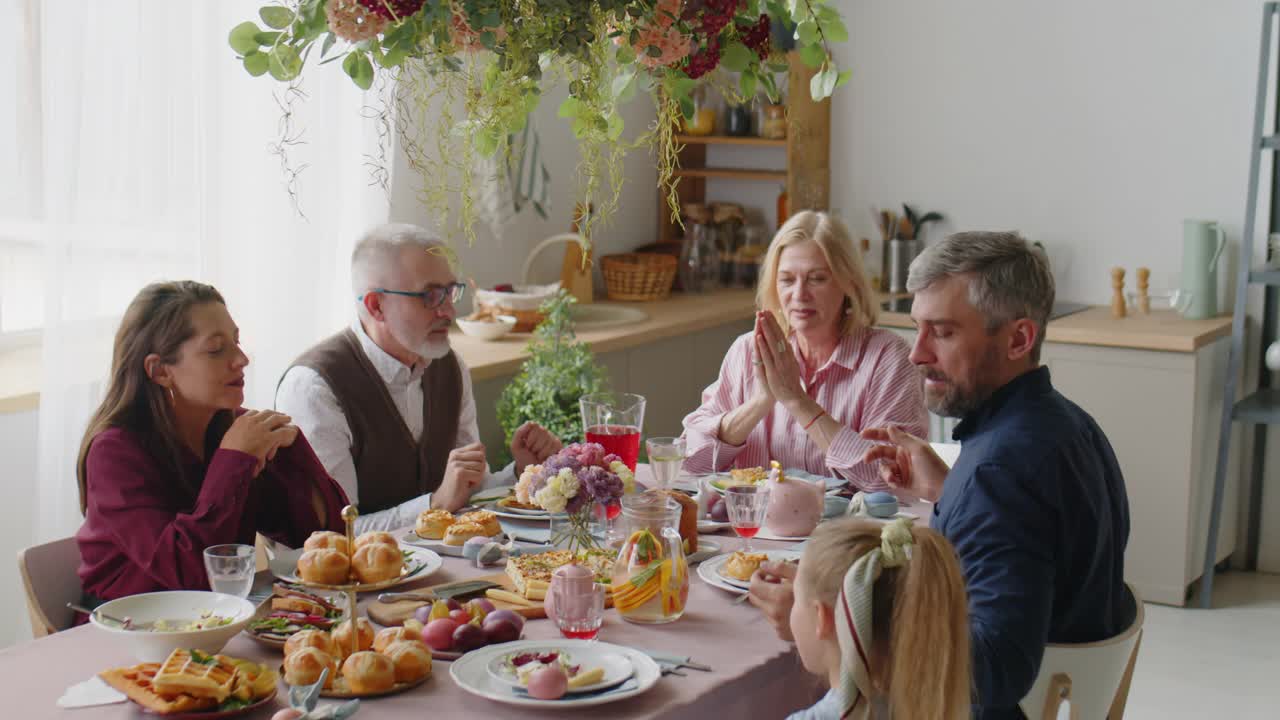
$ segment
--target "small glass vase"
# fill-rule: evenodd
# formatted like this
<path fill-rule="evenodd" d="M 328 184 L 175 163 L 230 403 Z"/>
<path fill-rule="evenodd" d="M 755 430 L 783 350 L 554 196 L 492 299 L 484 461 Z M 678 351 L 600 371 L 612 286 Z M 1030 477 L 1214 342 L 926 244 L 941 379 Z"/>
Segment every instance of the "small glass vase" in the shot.
<path fill-rule="evenodd" d="M 585 551 L 600 549 L 607 538 L 607 516 L 603 508 L 593 501 L 574 513 L 552 514 L 550 522 L 550 544 L 557 549 L 569 550 L 577 555 Z"/>

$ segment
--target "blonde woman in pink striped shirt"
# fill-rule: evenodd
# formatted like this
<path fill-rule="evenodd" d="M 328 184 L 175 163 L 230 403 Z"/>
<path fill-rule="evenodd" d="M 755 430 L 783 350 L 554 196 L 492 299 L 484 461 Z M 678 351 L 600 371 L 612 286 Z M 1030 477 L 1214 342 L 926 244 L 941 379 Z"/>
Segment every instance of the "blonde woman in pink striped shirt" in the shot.
<path fill-rule="evenodd" d="M 688 445 L 687 472 L 703 473 L 735 467 L 767 466 L 770 460 L 819 475 L 843 477 L 859 490 L 888 489 L 874 465 L 860 460 L 874 442 L 860 438 L 861 430 L 894 424 L 917 436 L 926 436 L 928 420 L 920 377 L 909 359 L 910 345 L 890 331 L 874 328 L 879 306 L 845 225 L 825 212 L 803 211 L 790 218 L 775 236 L 762 266 L 757 293 L 758 309 L 754 331 L 738 338 L 727 353 L 718 380 L 704 391 L 701 406 L 684 419 L 684 434 Z"/>

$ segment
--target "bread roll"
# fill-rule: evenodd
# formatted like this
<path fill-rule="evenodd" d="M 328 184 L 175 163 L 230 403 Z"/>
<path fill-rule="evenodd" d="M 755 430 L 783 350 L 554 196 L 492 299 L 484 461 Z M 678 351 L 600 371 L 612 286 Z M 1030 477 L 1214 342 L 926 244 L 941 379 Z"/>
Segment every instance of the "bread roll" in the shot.
<path fill-rule="evenodd" d="M 468 522 L 477 524 L 483 528 L 485 535 L 490 536 L 499 534 L 502 530 L 501 525 L 497 517 L 493 512 L 486 510 L 478 510 L 472 512 L 466 513 L 458 517 L 458 522 Z"/>
<path fill-rule="evenodd" d="M 443 538 L 447 530 L 455 521 L 453 514 L 447 510 L 437 509 L 429 509 L 419 514 L 415 527 L 415 531 L 418 536 L 427 539 L 439 539 Z"/>
<path fill-rule="evenodd" d="M 419 679 L 430 675 L 432 671 L 432 657 L 427 647 L 420 641 L 397 641 L 387 647 L 384 653 L 393 663 L 396 682 L 413 682 Z"/>
<path fill-rule="evenodd" d="M 349 554 L 350 550 L 348 546 L 347 537 L 343 534 L 331 531 L 317 531 L 312 533 L 304 543 L 304 549 L 308 550 L 329 548 L 337 550 L 345 554 Z"/>
<path fill-rule="evenodd" d="M 473 537 L 486 537 L 487 534 L 482 526 L 476 523 L 459 521 L 450 526 L 444 537 L 443 541 L 445 545 L 456 546 L 461 546 L 469 539 Z"/>
<path fill-rule="evenodd" d="M 336 655 L 332 640 L 328 632 L 315 629 L 307 629 L 296 632 L 286 640 L 283 650 L 286 657 L 305 647 L 313 647 L 329 655 Z"/>
<path fill-rule="evenodd" d="M 361 534 L 355 538 L 353 551 L 370 544 L 382 544 L 394 547 L 398 547 L 398 543 L 395 538 L 391 533 L 383 531 L 369 531 Z"/>
<path fill-rule="evenodd" d="M 324 687 L 329 690 L 337 676 L 337 663 L 335 658 L 319 649 L 314 647 L 303 647 L 286 656 L 284 663 L 284 677 L 287 684 L 292 686 L 313 684 L 318 681 L 322 672 L 326 667 L 330 671 L 325 683 Z"/>
<path fill-rule="evenodd" d="M 698 505 L 696 500 L 682 492 L 662 488 L 659 492 L 673 499 L 680 504 L 681 510 L 679 525 L 679 532 L 686 545 L 686 552 L 690 554 L 697 552 L 698 548 Z"/>
<path fill-rule="evenodd" d="M 421 641 L 421 636 L 420 631 L 415 631 L 407 627 L 402 626 L 398 627 L 387 627 L 378 631 L 374 638 L 372 646 L 373 651 L 383 653 L 388 646 L 396 642 L 403 641 Z"/>
<path fill-rule="evenodd" d="M 357 549 L 351 560 L 352 570 L 360 582 L 366 584 L 379 582 L 399 577 L 403 566 L 403 556 L 398 545 L 388 545 L 377 543 L 369 543 Z"/>
<path fill-rule="evenodd" d="M 330 548 L 319 548 L 321 549 L 306 550 L 298 560 L 298 574 L 305 582 L 328 585 L 341 585 L 347 583 L 350 573 L 350 559 L 346 554 L 338 550 Z"/>
<path fill-rule="evenodd" d="M 342 664 L 342 675 L 349 689 L 356 693 L 370 693 L 386 691 L 392 688 L 396 681 L 394 664 L 388 656 L 368 651 L 362 651 L 349 656 Z"/>
<path fill-rule="evenodd" d="M 357 630 L 356 644 L 353 652 L 351 622 L 348 620 L 338 624 L 332 632 L 332 640 L 334 644 L 334 653 L 339 659 L 347 657 L 355 652 L 369 650 L 372 646 L 375 632 L 368 618 L 359 618 L 356 626 Z"/>

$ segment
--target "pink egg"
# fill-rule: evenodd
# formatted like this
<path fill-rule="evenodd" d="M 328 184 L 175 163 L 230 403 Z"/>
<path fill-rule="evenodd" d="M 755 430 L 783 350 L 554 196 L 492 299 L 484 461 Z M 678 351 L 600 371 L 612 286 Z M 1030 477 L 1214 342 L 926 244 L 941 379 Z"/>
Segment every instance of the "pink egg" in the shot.
<path fill-rule="evenodd" d="M 286 708 L 277 712 L 272 716 L 271 720 L 297 720 L 304 716 L 301 711 L 291 708 Z"/>
<path fill-rule="evenodd" d="M 535 698 L 545 700 L 554 700 L 560 698 L 567 692 L 568 684 L 568 677 L 562 669 L 554 666 L 535 671 L 531 674 L 528 685 L 528 693 Z"/>

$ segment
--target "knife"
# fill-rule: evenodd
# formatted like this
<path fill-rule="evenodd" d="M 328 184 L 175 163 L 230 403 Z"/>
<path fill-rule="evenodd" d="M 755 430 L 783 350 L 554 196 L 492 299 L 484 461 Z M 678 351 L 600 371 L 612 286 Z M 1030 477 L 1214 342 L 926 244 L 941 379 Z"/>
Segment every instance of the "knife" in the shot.
<path fill-rule="evenodd" d="M 710 666 L 693 661 L 690 656 L 681 656 L 665 653 L 652 651 L 638 648 L 633 648 L 640 652 L 647 655 L 657 662 L 669 664 L 678 667 L 685 667 L 704 672 L 713 672 Z"/>

